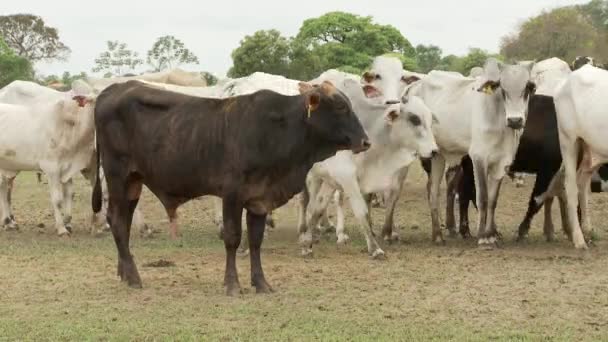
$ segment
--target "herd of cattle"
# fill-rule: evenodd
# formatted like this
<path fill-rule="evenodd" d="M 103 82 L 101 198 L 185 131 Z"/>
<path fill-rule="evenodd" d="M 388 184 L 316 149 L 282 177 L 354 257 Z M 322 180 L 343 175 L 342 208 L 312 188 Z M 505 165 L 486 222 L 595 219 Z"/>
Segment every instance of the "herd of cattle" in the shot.
<path fill-rule="evenodd" d="M 460 204 L 459 234 L 469 239 L 468 206 L 471 201 L 478 207 L 478 244 L 485 248 L 495 245 L 499 236 L 494 216 L 503 176 L 519 173 L 537 174 L 527 213 L 519 228 L 519 239 L 526 238 L 533 216 L 545 205 L 544 232 L 548 240 L 554 238 L 550 204 L 558 197 L 564 230 L 576 248 L 586 248 L 592 230 L 587 213 L 588 192 L 605 189 L 602 163 L 608 162 L 608 146 L 603 135 L 608 129 L 603 93 L 608 93 L 608 72 L 593 66 L 593 59 L 581 56 L 570 65 L 558 58 L 507 65 L 490 58 L 482 68 L 474 68 L 468 76 L 442 70 L 421 74 L 403 70 L 400 60 L 389 57 L 376 57 L 369 71 L 360 76 L 329 70 L 310 82 L 302 82 L 260 72 L 240 79 L 227 79 L 212 87 L 201 86 L 201 78 L 178 70 L 130 77 L 76 80 L 69 92 L 60 92 L 31 82 L 15 81 L 0 90 L 0 192 L 1 220 L 5 230 L 18 229 L 10 204 L 14 178 L 21 171 L 37 171 L 47 175 L 58 236 L 71 234 L 72 178 L 81 172 L 93 185 L 91 232 L 96 233 L 110 227 L 118 249 L 118 275 L 132 287 L 141 287 L 141 280 L 129 249 L 131 225 L 145 234 L 150 230 L 137 206 L 144 185 L 161 201 L 169 217 L 171 237 L 178 237 L 177 208 L 185 202 L 206 195 L 217 196 L 216 219 L 227 251 L 225 283 L 229 296 L 241 292 L 235 262 L 242 235 L 242 214 L 246 210 L 248 246 L 251 260 L 251 280 L 258 293 L 272 291 L 262 271 L 260 249 L 266 224 L 273 225 L 272 211 L 299 194 L 299 240 L 303 255 L 311 255 L 318 228 L 330 225 L 327 210 L 332 199 L 336 204 L 336 232 L 338 244 L 349 241 L 344 229 L 344 199 L 348 202 L 367 242 L 368 252 L 373 259 L 385 256 L 371 226 L 370 209 L 373 195 L 385 201 L 386 217 L 381 236 L 388 243 L 400 239 L 393 227 L 393 214 L 411 163 L 420 160 L 427 174 L 433 242 L 444 243 L 439 212 L 440 185 L 445 175 L 448 184 L 445 226 L 451 235 L 457 235 L 454 208 L 456 193 Z"/>

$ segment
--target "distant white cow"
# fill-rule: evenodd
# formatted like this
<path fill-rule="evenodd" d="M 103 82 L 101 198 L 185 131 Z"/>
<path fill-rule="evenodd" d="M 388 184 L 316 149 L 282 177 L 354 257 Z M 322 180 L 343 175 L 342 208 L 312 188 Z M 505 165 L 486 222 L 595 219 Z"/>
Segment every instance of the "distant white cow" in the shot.
<path fill-rule="evenodd" d="M 539 95 L 554 96 L 556 88 L 563 80 L 570 75 L 571 71 L 568 63 L 558 58 L 552 58 L 541 61 L 535 64 L 531 72 L 531 77 L 537 88 L 536 93 Z"/>
<path fill-rule="evenodd" d="M 85 81 L 98 93 L 113 84 L 126 82 L 130 80 L 140 80 L 152 82 L 178 85 L 182 86 L 201 87 L 207 86 L 207 83 L 200 73 L 196 72 L 188 72 L 177 68 L 174 69 L 151 73 L 145 73 L 141 75 L 122 77 L 98 78 L 92 77 L 88 77 Z"/>
<path fill-rule="evenodd" d="M 563 162 L 565 188 L 567 201 L 569 224 L 572 230 L 571 235 L 575 248 L 587 248 L 583 231 L 588 234 L 593 232 L 588 214 L 588 195 L 592 174 L 604 163 L 608 162 L 608 145 L 606 141 L 606 132 L 608 132 L 608 117 L 607 113 L 608 103 L 608 72 L 590 65 L 586 65 L 572 73 L 558 89 L 554 98 L 556 109 L 559 133 L 560 146 Z M 581 225 L 577 218 L 577 205 L 580 205 L 581 215 Z"/>
<path fill-rule="evenodd" d="M 403 103 L 391 104 L 379 104 L 368 99 L 363 92 L 360 84 L 352 80 L 347 80 L 337 85 L 350 99 L 354 111 L 362 123 L 367 122 L 366 130 L 373 146 L 366 152 L 356 155 L 349 152 L 339 152 L 333 157 L 315 164 L 307 176 L 307 189 L 309 202 L 305 213 L 307 230 L 299 232 L 303 255 L 311 255 L 313 239 L 312 232 L 324 212 L 333 193 L 337 190 L 342 190 L 347 196 L 355 216 L 366 238 L 369 254 L 374 258 L 384 257 L 384 252 L 378 244 L 373 234 L 369 209 L 369 201 L 363 198 L 366 195 L 400 188 L 400 174 L 419 155 L 429 158 L 437 149 L 431 130 L 432 114 L 420 99 L 414 96 L 404 98 Z M 344 243 L 349 239 L 341 227 L 337 229 L 338 243 Z"/>
<path fill-rule="evenodd" d="M 21 102 L 27 104 L 0 104 L 0 128 L 4 132 L 0 137 L 0 205 L 2 209 L 1 223 L 7 228 L 16 228 L 9 201 L 9 183 L 21 171 L 41 171 L 47 174 L 58 235 L 69 235 L 71 230 L 72 188 L 72 177 L 89 165 L 94 148 L 94 134 L 93 111 L 95 98 L 91 89 L 83 82 L 75 81 L 71 93 L 62 93 L 31 83 L 20 83 L 22 99 L 18 96 L 19 92 L 11 92 L 13 88 L 3 89 L 1 102 Z M 34 96 L 36 90 L 39 96 Z"/>
<path fill-rule="evenodd" d="M 483 246 L 493 246 L 497 241 L 498 234 L 495 222 L 495 211 L 502 180 L 507 173 L 516 153 L 527 116 L 529 100 L 535 91 L 535 84 L 531 80 L 531 72 L 533 64 L 504 65 L 493 59 L 489 59 L 484 67 L 484 84 L 478 88 L 479 93 L 475 96 L 472 109 L 471 144 L 469 150 L 469 155 L 473 163 L 479 219 L 478 220 L 478 243 Z"/>

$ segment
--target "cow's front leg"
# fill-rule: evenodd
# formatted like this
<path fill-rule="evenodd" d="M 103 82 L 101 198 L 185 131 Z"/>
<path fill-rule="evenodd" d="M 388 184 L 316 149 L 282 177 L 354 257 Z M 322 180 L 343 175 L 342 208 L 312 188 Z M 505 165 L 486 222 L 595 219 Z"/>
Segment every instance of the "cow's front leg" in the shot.
<path fill-rule="evenodd" d="M 309 203 L 306 209 L 306 231 L 300 233 L 299 242 L 302 249 L 302 256 L 312 256 L 313 231 L 318 224 L 322 216 L 325 211 L 335 189 L 325 182 L 322 182 L 320 188 L 314 192 L 309 189 L 310 193 Z"/>
<path fill-rule="evenodd" d="M 380 247 L 375 238 L 371 223 L 369 212 L 369 208 L 361 193 L 359 186 L 354 179 L 342 182 L 343 189 L 345 194 L 349 200 L 355 217 L 358 221 L 366 240 L 369 254 L 373 259 L 385 259 L 385 252 Z"/>
<path fill-rule="evenodd" d="M 223 231 L 223 239 L 226 251 L 226 265 L 224 283 L 228 296 L 235 296 L 241 294 L 241 287 L 238 279 L 238 275 L 236 267 L 236 253 L 241 241 L 242 229 L 242 216 L 243 206 L 236 194 L 230 194 L 223 198 L 222 203 Z"/>
<path fill-rule="evenodd" d="M 440 187 L 445 169 L 445 159 L 442 155 L 438 155 L 432 158 L 432 162 L 430 182 L 430 194 L 429 199 L 431 212 L 432 228 L 432 241 L 435 243 L 445 243 L 441 230 L 439 211 L 439 195 Z"/>
<path fill-rule="evenodd" d="M 71 234 L 73 229 L 72 226 L 72 206 L 74 193 L 73 188 L 73 183 L 72 178 L 66 182 L 62 184 L 63 200 L 64 204 L 63 209 L 63 215 L 64 213 L 63 219 L 64 225 L 67 231 Z"/>
<path fill-rule="evenodd" d="M 500 189 L 502 181 L 502 178 L 497 179 L 489 176 L 487 181 L 488 187 L 488 199 L 487 218 L 485 234 L 486 242 L 487 246 L 495 246 L 497 243 L 500 236 L 497 230 L 497 226 L 495 220 L 495 212 L 497 205 Z"/>

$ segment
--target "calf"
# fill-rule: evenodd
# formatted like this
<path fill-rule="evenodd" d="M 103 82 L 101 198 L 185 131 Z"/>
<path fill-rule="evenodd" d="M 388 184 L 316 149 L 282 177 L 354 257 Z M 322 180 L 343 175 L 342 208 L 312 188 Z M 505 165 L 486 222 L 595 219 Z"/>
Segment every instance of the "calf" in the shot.
<path fill-rule="evenodd" d="M 118 250 L 118 275 L 132 287 L 141 287 L 141 280 L 129 248 L 129 238 L 132 215 L 141 194 L 142 185 L 146 185 L 160 200 L 170 217 L 180 205 L 194 198 L 206 195 L 220 196 L 223 202 L 224 242 L 227 253 L 224 283 L 229 296 L 241 292 L 236 269 L 236 252 L 241 240 L 241 218 L 243 209 L 247 209 L 247 219 L 251 266 L 251 282 L 258 292 L 268 292 L 272 290 L 263 273 L 260 254 L 267 212 L 284 204 L 303 189 L 306 175 L 314 163 L 329 158 L 339 150 L 348 149 L 360 152 L 369 148 L 367 137 L 347 98 L 330 83 L 314 87 L 302 83 L 301 95 L 287 96 L 264 90 L 252 94 L 225 99 L 209 99 L 192 97 L 149 87 L 137 81 L 110 86 L 100 94 L 95 110 L 98 150 L 102 158 L 109 194 L 108 218 Z M 101 207 L 101 186 L 98 178 L 93 196 L 93 209 L 98 212 Z"/>
<path fill-rule="evenodd" d="M 340 152 L 336 156 L 315 165 L 307 177 L 307 196 L 303 196 L 303 205 L 308 205 L 304 214 L 306 218 L 306 230 L 300 230 L 300 240 L 303 255 L 312 255 L 312 230 L 316 225 L 324 212 L 333 192 L 340 190 L 346 194 L 356 218 L 359 222 L 366 239 L 369 255 L 374 258 L 384 257 L 384 252 L 379 246 L 373 234 L 369 208 L 369 198 L 363 198 L 377 192 L 400 189 L 402 170 L 415 160 L 417 154 L 428 158 L 438 151 L 431 131 L 432 114 L 420 99 L 414 96 L 404 98 L 401 104 L 378 105 L 367 99 L 356 82 L 348 81 L 344 83 L 344 90 L 352 102 L 362 122 L 368 122 L 367 131 L 374 146 L 366 152 L 354 156 L 351 152 Z M 349 237 L 343 232 L 343 224 L 337 224 L 338 243 L 345 243 Z M 309 198 L 311 203 L 305 203 Z"/>

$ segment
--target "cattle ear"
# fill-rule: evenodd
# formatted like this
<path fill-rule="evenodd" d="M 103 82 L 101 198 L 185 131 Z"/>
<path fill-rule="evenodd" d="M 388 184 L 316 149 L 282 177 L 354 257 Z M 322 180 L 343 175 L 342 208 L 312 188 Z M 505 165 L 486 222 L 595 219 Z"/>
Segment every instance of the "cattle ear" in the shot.
<path fill-rule="evenodd" d="M 321 98 L 321 97 L 319 93 L 315 91 L 316 92 L 309 92 L 306 96 L 306 104 L 309 115 L 309 117 L 311 112 L 317 110 L 320 104 Z"/>
<path fill-rule="evenodd" d="M 386 120 L 388 124 L 392 124 L 398 119 L 400 114 L 398 110 L 394 109 L 391 109 L 385 116 L 385 120 Z"/>
<path fill-rule="evenodd" d="M 405 77 L 407 76 L 402 76 L 401 81 L 409 85 L 415 82 L 420 80 L 420 78 L 416 76 L 412 75 L 413 76 Z"/>
<path fill-rule="evenodd" d="M 304 82 L 300 82 L 298 85 L 300 94 L 304 94 L 309 92 L 313 90 L 313 86 L 311 84 Z"/>
<path fill-rule="evenodd" d="M 369 84 L 367 84 L 362 87 L 366 97 L 369 98 L 373 98 L 380 97 L 381 95 L 381 91 L 374 86 Z"/>
<path fill-rule="evenodd" d="M 430 113 L 432 114 L 432 123 L 434 124 L 438 124 L 440 123 L 437 117 L 434 113 Z"/>
<path fill-rule="evenodd" d="M 367 71 L 362 75 L 362 79 L 367 83 L 370 83 L 374 81 L 375 77 L 375 73 Z"/>
<path fill-rule="evenodd" d="M 494 94 L 495 90 L 497 89 L 500 84 L 499 82 L 495 81 L 488 80 L 480 87 L 476 90 L 479 92 L 486 93 L 484 94 L 490 95 Z"/>

